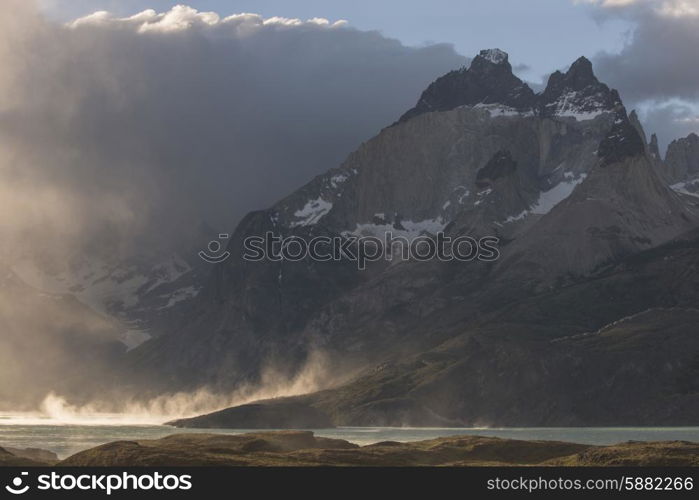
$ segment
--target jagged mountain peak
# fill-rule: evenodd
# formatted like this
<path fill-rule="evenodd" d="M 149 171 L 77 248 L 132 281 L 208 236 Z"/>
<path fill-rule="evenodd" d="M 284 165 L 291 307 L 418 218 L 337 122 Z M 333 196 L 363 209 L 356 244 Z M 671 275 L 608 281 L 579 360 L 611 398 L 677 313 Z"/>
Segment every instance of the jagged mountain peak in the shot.
<path fill-rule="evenodd" d="M 647 143 L 647 137 L 644 129 L 641 123 L 641 121 L 636 110 L 634 109 L 628 114 L 628 118 L 632 124 L 637 130 L 644 141 L 644 143 Z"/>
<path fill-rule="evenodd" d="M 699 135 L 693 132 L 682 138 L 675 139 L 669 144 L 668 148 L 668 154 L 670 151 L 670 149 L 678 148 L 693 147 L 699 147 Z"/>
<path fill-rule="evenodd" d="M 665 160 L 667 167 L 667 174 L 670 181 L 674 183 L 692 181 L 693 184 L 699 177 L 699 136 L 695 133 L 690 133 L 687 137 L 673 140 L 668 147 Z"/>
<path fill-rule="evenodd" d="M 417 104 L 399 119 L 399 123 L 428 112 L 449 110 L 462 106 L 488 105 L 493 104 L 518 111 L 531 110 L 536 106 L 536 95 L 529 86 L 513 74 L 507 53 L 498 49 L 485 49 L 476 56 L 469 67 L 452 71 L 435 80 L 422 94 Z"/>
<path fill-rule="evenodd" d="M 606 166 L 611 164 L 620 162 L 626 158 L 645 154 L 645 143 L 638 129 L 634 126 L 633 122 L 626 113 L 624 106 L 618 106 L 616 110 L 616 119 L 611 129 L 605 138 L 601 141 L 598 155 L 601 159 L 602 165 Z"/>
<path fill-rule="evenodd" d="M 558 78 L 562 79 L 568 87 L 578 90 L 582 89 L 591 84 L 599 83 L 599 81 L 595 75 L 593 70 L 593 66 L 590 60 L 583 56 L 577 59 L 570 67 L 566 73 L 562 73 L 559 71 L 553 74 Z"/>
<path fill-rule="evenodd" d="M 672 142 L 675 143 L 679 143 L 686 142 L 692 144 L 698 144 L 699 142 L 699 136 L 695 133 L 693 132 L 689 134 L 684 138 L 677 139 Z"/>
<path fill-rule="evenodd" d="M 660 160 L 662 159 L 659 146 L 657 134 L 653 133 L 649 144 L 649 152 L 654 159 Z"/>
<path fill-rule="evenodd" d="M 594 74 L 592 64 L 586 57 L 581 57 L 574 62 L 566 72 L 556 71 L 550 77 L 544 92 L 540 95 L 542 115 L 547 116 L 567 116 L 582 119 L 591 119 L 602 113 L 612 111 L 621 105 L 621 99 L 617 91 L 600 82 Z"/>
<path fill-rule="evenodd" d="M 479 54 L 474 59 L 471 66 L 473 67 L 473 63 L 476 63 L 476 65 L 480 65 L 484 61 L 494 65 L 502 65 L 509 64 L 509 57 L 508 53 L 497 48 L 492 49 L 487 49 L 481 50 Z"/>
<path fill-rule="evenodd" d="M 417 104 L 400 118 L 398 124 L 421 114 L 438 111 L 446 111 L 463 106 L 478 106 L 503 108 L 503 112 L 494 114 L 510 116 L 514 114 L 537 115 L 544 117 L 574 118 L 578 120 L 591 120 L 604 113 L 609 113 L 622 104 L 618 92 L 598 80 L 594 73 L 592 62 L 585 57 L 578 58 L 565 72 L 557 71 L 551 75 L 544 91 L 540 94 L 534 93 L 528 85 L 513 74 L 508 54 L 500 49 L 482 49 L 469 66 L 452 71 L 435 80 L 422 94 Z"/>

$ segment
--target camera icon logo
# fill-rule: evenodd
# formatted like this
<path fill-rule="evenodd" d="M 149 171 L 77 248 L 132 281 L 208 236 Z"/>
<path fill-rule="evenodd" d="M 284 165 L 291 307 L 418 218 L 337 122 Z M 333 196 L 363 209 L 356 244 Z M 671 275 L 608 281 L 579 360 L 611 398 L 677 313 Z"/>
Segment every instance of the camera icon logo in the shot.
<path fill-rule="evenodd" d="M 10 484 L 5 487 L 8 492 L 15 495 L 20 495 L 26 493 L 29 489 L 29 485 L 22 486 L 23 484 L 23 480 L 24 476 L 28 476 L 28 472 L 21 472 L 20 476 L 15 477 Z"/>
<path fill-rule="evenodd" d="M 227 260 L 230 255 L 230 252 L 226 250 L 221 252 L 223 245 L 221 244 L 221 240 L 228 240 L 231 236 L 225 232 L 218 235 L 218 239 L 210 241 L 207 247 L 207 251 L 202 250 L 198 254 L 201 259 L 209 263 L 217 264 Z"/>

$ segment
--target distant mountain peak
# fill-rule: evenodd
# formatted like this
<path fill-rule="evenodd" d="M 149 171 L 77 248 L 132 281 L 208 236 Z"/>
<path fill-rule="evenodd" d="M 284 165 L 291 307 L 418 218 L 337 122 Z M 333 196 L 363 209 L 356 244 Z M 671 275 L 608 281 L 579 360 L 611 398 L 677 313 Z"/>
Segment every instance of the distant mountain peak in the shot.
<path fill-rule="evenodd" d="M 639 132 L 627 115 L 624 107 L 619 107 L 616 112 L 616 119 L 611 129 L 605 138 L 601 141 L 598 156 L 601 158 L 603 166 L 609 165 L 620 162 L 625 159 L 636 156 L 642 156 L 645 152 L 645 144 Z"/>
<path fill-rule="evenodd" d="M 437 111 L 446 111 L 463 106 L 498 106 L 507 111 L 506 115 L 522 113 L 539 115 L 545 117 L 574 118 L 578 120 L 590 120 L 604 113 L 613 113 L 622 102 L 617 92 L 598 80 L 594 73 L 592 62 L 585 57 L 578 58 L 566 72 L 556 71 L 550 77 L 545 90 L 540 94 L 535 94 L 528 85 L 513 74 L 507 53 L 497 48 L 483 50 L 472 60 L 471 65 L 448 73 L 434 81 L 422 94 L 417 104 L 400 118 L 399 122 L 403 122 L 421 114 Z"/>
<path fill-rule="evenodd" d="M 591 85 L 599 84 L 600 83 L 594 73 L 592 63 L 584 56 L 577 59 L 569 68 L 566 72 L 556 71 L 550 75 L 545 92 L 553 92 L 562 88 L 566 88 L 572 90 L 581 90 Z"/>
<path fill-rule="evenodd" d="M 494 49 L 487 49 L 481 50 L 479 54 L 473 58 L 468 71 L 474 74 L 481 74 L 485 73 L 490 74 L 500 75 L 499 77 L 509 81 L 513 77 L 512 68 L 509 62 L 509 55 L 505 52 L 496 48 Z"/>
<path fill-rule="evenodd" d="M 531 110 L 536 104 L 536 96 L 529 86 L 513 74 L 507 53 L 499 49 L 486 49 L 474 58 L 469 68 L 452 71 L 442 76 L 429 85 L 420 97 L 417 104 L 400 118 L 400 123 L 422 114 L 436 111 L 447 111 L 462 106 L 490 105 L 494 104 L 517 111 Z"/>
<path fill-rule="evenodd" d="M 493 64 L 500 65 L 498 64 L 507 63 L 509 58 L 508 53 L 497 48 L 492 49 L 487 49 L 481 50 L 477 58 L 481 58 Z"/>
<path fill-rule="evenodd" d="M 665 160 L 667 165 L 667 172 L 671 182 L 695 181 L 699 176 L 699 136 L 695 133 L 690 133 L 687 137 L 673 140 L 668 147 Z"/>
<path fill-rule="evenodd" d="M 649 145 L 649 151 L 652 157 L 656 159 L 661 160 L 662 159 L 659 147 L 658 141 L 657 134 L 653 133 L 651 136 L 651 139 Z"/>
<path fill-rule="evenodd" d="M 582 86 L 591 82 L 598 82 L 598 80 L 594 74 L 593 67 L 591 61 L 583 56 L 575 61 L 570 67 L 566 74 L 566 76 L 569 81 L 577 83 L 578 86 Z"/>
<path fill-rule="evenodd" d="M 621 104 L 621 100 L 617 92 L 598 80 L 593 71 L 592 63 L 584 56 L 575 61 L 565 73 L 557 71 L 550 76 L 545 90 L 541 95 L 542 115 L 547 116 L 555 116 L 574 117 L 580 119 L 590 119 L 604 112 L 612 112 Z"/>

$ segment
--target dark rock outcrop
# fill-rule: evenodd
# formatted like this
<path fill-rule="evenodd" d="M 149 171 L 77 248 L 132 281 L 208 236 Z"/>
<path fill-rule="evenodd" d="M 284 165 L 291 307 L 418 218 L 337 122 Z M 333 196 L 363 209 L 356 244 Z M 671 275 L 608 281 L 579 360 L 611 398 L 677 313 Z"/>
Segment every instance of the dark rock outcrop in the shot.
<path fill-rule="evenodd" d="M 288 429 L 329 428 L 334 427 L 330 418 L 320 410 L 300 401 L 272 400 L 243 405 L 226 409 L 205 415 L 172 421 L 165 424 L 176 427 L 197 428 L 223 428 L 246 429 Z"/>
<path fill-rule="evenodd" d="M 684 138 L 675 140 L 671 142 L 668 148 L 665 160 L 669 177 L 672 182 L 679 182 L 692 180 L 699 177 L 699 136 L 693 133 Z"/>
<path fill-rule="evenodd" d="M 511 153 L 507 150 L 502 150 L 495 154 L 484 167 L 478 170 L 476 177 L 476 185 L 480 188 L 488 188 L 494 181 L 512 174 L 516 171 L 517 164 L 513 159 Z"/>
<path fill-rule="evenodd" d="M 614 124 L 609 132 L 600 144 L 598 154 L 602 161 L 602 165 L 608 165 L 620 162 L 626 159 L 636 156 L 643 156 L 645 151 L 645 142 L 637 128 L 628 117 L 624 108 L 620 107 L 616 113 L 616 118 Z"/>
<path fill-rule="evenodd" d="M 536 104 L 535 94 L 527 85 L 514 75 L 506 53 L 498 49 L 482 50 L 472 61 L 470 67 L 450 72 L 439 78 L 424 91 L 415 107 L 408 111 L 399 119 L 399 124 L 423 113 L 450 110 L 460 106 L 473 106 L 479 104 L 497 104 L 523 111 L 532 110 Z"/>

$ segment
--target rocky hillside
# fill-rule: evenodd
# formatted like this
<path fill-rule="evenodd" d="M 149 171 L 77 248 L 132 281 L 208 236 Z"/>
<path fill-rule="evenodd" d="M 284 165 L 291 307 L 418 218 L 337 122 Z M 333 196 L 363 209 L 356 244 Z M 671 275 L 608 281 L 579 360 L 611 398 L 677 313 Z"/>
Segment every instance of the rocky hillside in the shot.
<path fill-rule="evenodd" d="M 5 449 L 0 447 L 0 467 L 34 467 L 45 466 L 53 464 L 53 461 L 43 461 L 33 458 L 29 458 L 20 454 L 12 453 Z"/>
<path fill-rule="evenodd" d="M 671 180 L 677 182 L 699 177 L 699 136 L 696 134 L 691 134 L 685 138 L 675 140 L 669 145 L 665 160 L 669 174 Z"/>
<path fill-rule="evenodd" d="M 545 90 L 537 95 L 513 74 L 506 53 L 490 49 L 476 57 L 470 67 L 448 73 L 427 88 L 413 109 L 350 155 L 343 165 L 327 172 L 267 210 L 251 213 L 239 225 L 229 243 L 230 259 L 214 268 L 210 281 L 193 301 L 190 313 L 169 335 L 148 342 L 131 352 L 128 371 L 160 391 L 206 386 L 222 391 L 258 381 L 265 365 L 291 377 L 319 350 L 330 360 L 333 375 L 363 372 L 348 383 L 305 399 L 337 423 L 357 425 L 460 423 L 485 423 L 515 425 L 674 424 L 691 422 L 697 410 L 697 388 L 684 382 L 695 377 L 697 345 L 692 324 L 698 289 L 693 267 L 699 255 L 695 230 L 699 225 L 696 198 L 668 185 L 667 165 L 633 113 L 627 113 L 618 93 L 599 81 L 585 57 L 575 61 L 567 71 L 552 74 Z M 497 236 L 501 258 L 495 262 L 419 261 L 380 260 L 360 271 L 352 260 L 248 261 L 242 258 L 244 239 L 270 232 L 280 236 L 313 237 L 383 236 L 387 231 L 411 240 L 423 235 Z M 338 382 L 327 375 L 326 386 Z M 672 367 L 659 373 L 656 366 Z"/>

